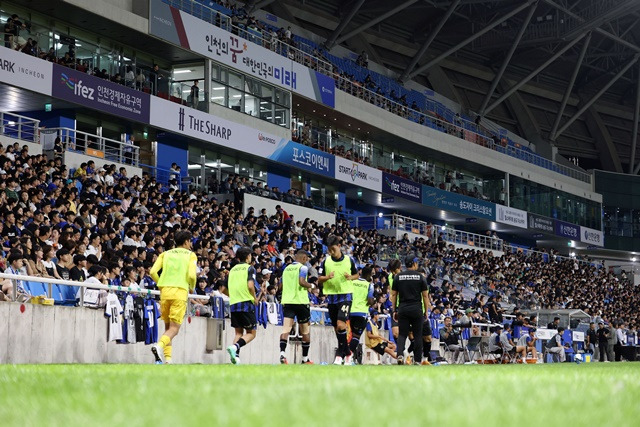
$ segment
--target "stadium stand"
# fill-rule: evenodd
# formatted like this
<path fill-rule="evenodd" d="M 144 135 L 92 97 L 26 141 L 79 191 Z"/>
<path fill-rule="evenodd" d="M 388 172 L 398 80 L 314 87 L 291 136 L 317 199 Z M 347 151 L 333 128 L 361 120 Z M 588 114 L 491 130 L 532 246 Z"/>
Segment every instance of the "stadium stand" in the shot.
<path fill-rule="evenodd" d="M 552 252 L 523 251 L 514 247 L 498 257 L 486 249 L 457 249 L 444 239 L 444 234 L 413 240 L 383 236 L 375 230 L 360 229 L 339 218 L 335 224 L 319 224 L 309 219 L 293 221 L 285 210 L 242 213 L 245 181 L 237 176 L 229 176 L 229 190 L 236 198 L 220 203 L 206 195 L 162 185 L 148 175 L 129 177 L 119 175 L 114 166 L 87 171 L 85 176 L 74 176 L 60 161 L 46 159 L 43 155 L 29 156 L 23 148 L 18 156 L 3 146 L 0 150 L 0 180 L 2 211 L 0 230 L 4 243 L 1 264 L 2 271 L 49 278 L 77 279 L 86 275 L 86 260 L 91 258 L 109 269 L 109 283 L 115 286 L 155 289 L 155 285 L 147 273 L 158 253 L 172 246 L 172 237 L 176 230 L 187 229 L 194 233 L 194 249 L 198 255 L 199 275 L 203 280 L 197 294 L 222 297 L 218 290 L 232 265 L 235 251 L 244 244 L 254 249 L 260 302 L 277 302 L 282 269 L 291 262 L 293 251 L 302 248 L 312 252 L 311 267 L 318 268 L 325 255 L 323 240 L 330 234 L 337 234 L 344 238 L 344 249 L 360 266 L 376 263 L 381 256 L 379 248 L 384 247 L 388 258 L 414 252 L 424 257 L 424 267 L 433 288 L 434 304 L 442 314 L 470 308 L 482 318 L 483 308 L 489 306 L 489 322 L 502 323 L 502 313 L 495 305 L 499 297 L 507 306 L 525 310 L 548 309 L 579 309 L 598 319 L 622 321 L 633 331 L 640 327 L 640 318 L 635 308 L 640 301 L 640 290 L 630 282 L 589 261 L 561 257 Z M 382 313 L 389 313 L 388 273 L 378 264 L 375 270 L 376 308 Z M 49 293 L 43 284 L 32 282 L 17 287 L 18 298 L 25 299 Z M 76 297 L 65 287 L 55 287 L 52 296 L 58 304 L 74 304 Z M 316 290 L 311 296 L 314 305 L 323 306 L 324 296 Z M 7 300 L 13 293 L 13 286 L 5 280 L 2 297 Z M 111 187 L 107 185 L 112 179 L 116 184 Z M 294 196 L 282 200 L 294 201 Z"/>
<path fill-rule="evenodd" d="M 85 282 L 90 265 L 101 265 L 109 271 L 103 283 L 117 290 L 156 290 L 148 271 L 159 254 L 172 247 L 175 231 L 186 229 L 194 234 L 194 250 L 198 256 L 198 284 L 196 292 L 203 300 L 195 300 L 190 309 L 193 316 L 228 317 L 227 297 L 218 290 L 225 284 L 238 247 L 249 246 L 254 252 L 253 265 L 257 272 L 258 322 L 266 327 L 270 304 L 276 304 L 278 324 L 283 316 L 279 307 L 282 272 L 298 248 L 311 252 L 310 268 L 316 273 L 326 256 L 325 240 L 331 233 L 343 238 L 343 252 L 354 258 L 359 269 L 368 264 L 374 265 L 375 308 L 380 314 L 390 315 L 388 260 L 414 253 L 421 258 L 421 267 L 429 282 L 434 308 L 430 316 L 435 340 L 442 320 L 462 311 L 474 323 L 490 325 L 502 324 L 522 311 L 581 309 L 597 322 L 624 324 L 632 335 L 640 326 L 640 316 L 635 309 L 640 302 L 640 291 L 626 276 L 617 275 L 589 259 L 562 257 L 552 250 L 525 250 L 491 235 L 475 248 L 459 247 L 470 242 L 468 234 L 429 226 L 422 230 L 423 238 L 392 238 L 338 213 L 335 223 L 320 223 L 309 218 L 293 218 L 286 212 L 286 203 L 321 210 L 305 192 L 293 188 L 283 192 L 233 173 L 208 183 L 209 192 L 185 191 L 171 170 L 163 179 L 145 174 L 129 177 L 125 169 L 108 163 L 99 168 L 89 158 L 79 168 L 69 169 L 58 156 L 68 149 L 83 155 L 90 142 L 85 135 L 84 148 L 56 143 L 54 160 L 42 154 L 30 155 L 29 146 L 0 145 L 0 235 L 3 241 L 0 267 L 6 274 Z M 367 69 L 362 57 L 356 61 L 331 55 L 314 42 L 255 19 L 240 10 L 211 1 L 165 2 L 335 78 L 339 89 L 404 118 L 565 175 L 568 171 L 477 122 L 414 90 L 409 91 L 392 79 Z M 0 288 L 0 300 L 31 301 L 50 299 L 57 305 L 83 306 L 86 298 L 80 288 L 42 282 L 4 279 Z M 145 78 L 111 76 L 77 61 L 22 47 L 20 51 L 165 98 L 159 87 L 157 65 L 146 71 Z M 459 188 L 448 170 L 440 183 L 420 171 L 383 170 L 424 184 L 486 200 L 476 189 L 469 191 Z M 283 202 L 285 209 L 245 212 L 245 193 Z M 327 304 L 320 288 L 308 293 L 313 308 L 312 324 L 331 325 L 322 309 Z M 327 147 L 312 139 L 299 142 L 366 165 L 372 164 L 343 146 Z M 128 156 L 125 148 L 117 146 L 107 160 L 139 165 L 138 151 Z M 35 129 L 27 125 L 26 132 L 35 141 Z M 4 136 L 19 137 L 2 128 Z M 521 328 L 539 326 L 525 321 Z M 462 337 L 468 340 L 470 332 L 466 327 Z M 569 334 L 564 340 L 571 344 L 574 338 Z M 291 132 L 305 133 L 302 127 Z M 390 330 L 388 318 L 383 326 Z"/>

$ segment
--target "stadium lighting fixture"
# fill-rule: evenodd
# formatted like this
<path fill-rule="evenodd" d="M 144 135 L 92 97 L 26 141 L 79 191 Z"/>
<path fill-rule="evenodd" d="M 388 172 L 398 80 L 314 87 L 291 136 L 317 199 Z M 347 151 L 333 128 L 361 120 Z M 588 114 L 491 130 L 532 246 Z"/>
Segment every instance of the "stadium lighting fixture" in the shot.
<path fill-rule="evenodd" d="M 635 257 L 633 257 L 629 260 L 632 262 L 636 262 L 637 260 L 637 258 Z"/>
<path fill-rule="evenodd" d="M 183 74 L 192 72 L 194 70 L 186 69 L 181 69 L 177 70 L 175 70 L 174 69 L 173 74 Z"/>

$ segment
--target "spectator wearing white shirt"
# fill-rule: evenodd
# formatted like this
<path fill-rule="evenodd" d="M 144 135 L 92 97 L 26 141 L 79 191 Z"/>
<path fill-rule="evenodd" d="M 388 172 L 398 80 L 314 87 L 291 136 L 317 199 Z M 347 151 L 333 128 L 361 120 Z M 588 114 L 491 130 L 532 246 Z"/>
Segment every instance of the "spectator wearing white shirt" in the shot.
<path fill-rule="evenodd" d="M 86 249 L 84 254 L 86 258 L 90 255 L 95 255 L 100 260 L 102 256 L 102 251 L 100 241 L 101 239 L 98 233 L 91 234 L 89 244 Z"/>
<path fill-rule="evenodd" d="M 135 136 L 132 134 L 128 140 L 127 139 L 126 144 L 124 148 L 124 160 L 126 164 L 133 164 L 134 154 L 135 140 Z"/>
<path fill-rule="evenodd" d="M 110 187 L 114 185 L 115 181 L 113 174 L 111 170 L 109 170 L 104 176 L 104 182 L 107 187 Z"/>
<path fill-rule="evenodd" d="M 625 326 L 621 321 L 617 326 L 616 331 L 616 342 L 614 346 L 615 357 L 615 361 L 622 361 L 622 347 L 627 345 L 627 338 Z"/>

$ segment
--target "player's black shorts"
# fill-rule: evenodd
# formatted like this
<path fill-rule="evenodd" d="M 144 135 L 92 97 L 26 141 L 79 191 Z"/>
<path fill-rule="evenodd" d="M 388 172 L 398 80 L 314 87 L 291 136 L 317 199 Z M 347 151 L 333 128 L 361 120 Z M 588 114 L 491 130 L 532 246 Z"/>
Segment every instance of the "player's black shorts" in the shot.
<path fill-rule="evenodd" d="M 423 322 L 422 337 L 430 336 L 432 335 L 432 331 L 430 323 L 430 322 L 428 319 Z"/>
<path fill-rule="evenodd" d="M 385 351 L 386 347 L 387 349 L 388 344 L 387 342 L 383 342 L 370 349 L 381 355 L 384 355 Z"/>
<path fill-rule="evenodd" d="M 352 302 L 350 301 L 344 301 L 342 302 L 328 305 L 328 309 L 329 315 L 331 322 L 334 327 L 337 325 L 338 320 L 345 322 L 349 320 L 349 316 Z"/>
<path fill-rule="evenodd" d="M 283 304 L 283 314 L 284 318 L 296 318 L 298 323 L 301 324 L 308 323 L 310 320 L 310 304 Z"/>
<path fill-rule="evenodd" d="M 231 323 L 232 328 L 242 328 L 248 330 L 252 330 L 257 328 L 257 325 L 255 311 L 235 311 L 230 313 Z"/>
<path fill-rule="evenodd" d="M 366 327 L 367 321 L 365 316 L 357 316 L 353 315 L 351 316 L 350 317 L 350 327 L 352 331 L 358 335 L 362 335 L 363 332 Z"/>

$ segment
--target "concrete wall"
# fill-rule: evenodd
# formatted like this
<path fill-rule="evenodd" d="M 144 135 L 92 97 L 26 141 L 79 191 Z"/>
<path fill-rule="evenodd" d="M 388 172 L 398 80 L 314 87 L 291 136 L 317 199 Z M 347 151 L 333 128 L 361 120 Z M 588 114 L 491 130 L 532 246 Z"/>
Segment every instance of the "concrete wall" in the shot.
<path fill-rule="evenodd" d="M 245 194 L 243 207 L 245 216 L 249 207 L 254 207 L 256 215 L 261 209 L 266 208 L 269 215 L 274 214 L 276 210 L 275 207 L 279 204 L 289 215 L 293 215 L 294 221 L 303 221 L 307 218 L 317 221 L 320 224 L 324 224 L 327 222 L 330 224 L 335 224 L 335 214 L 304 207 L 283 202 L 250 194 Z"/>
<path fill-rule="evenodd" d="M 592 185 L 550 171 L 479 145 L 407 120 L 393 114 L 342 91 L 336 91 L 336 110 L 390 133 L 425 147 L 457 157 L 464 160 L 473 159 L 476 163 L 542 184 L 551 188 L 555 188 L 602 203 L 602 196 L 594 191 Z"/>
<path fill-rule="evenodd" d="M 95 162 L 97 168 L 107 165 L 116 164 L 118 171 L 121 167 L 125 167 L 127 171 L 129 177 L 138 176 L 142 177 L 142 170 L 141 168 L 123 164 L 78 153 L 68 151 L 65 152 L 64 161 L 65 165 L 70 169 L 79 167 L 81 163 L 91 160 Z"/>
<path fill-rule="evenodd" d="M 148 19 L 133 13 L 140 13 L 140 8 L 134 6 L 134 0 L 64 0 L 64 2 L 90 11 L 107 19 L 118 23 L 133 30 L 146 34 L 148 34 Z M 136 0 L 136 2 L 140 2 L 149 3 L 143 0 Z"/>
<path fill-rule="evenodd" d="M 53 363 L 153 363 L 150 347 L 143 344 L 119 344 L 107 341 L 107 321 L 102 311 L 85 308 L 24 304 L 24 312 L 20 311 L 21 303 L 0 303 L 0 364 Z M 220 364 L 229 362 L 225 347 L 233 343 L 234 333 L 227 318 L 222 351 L 206 352 L 206 339 L 207 323 L 210 319 L 195 317 L 189 323 L 186 318 L 178 336 L 173 343 L 173 361 L 180 364 L 187 363 Z M 256 339 L 241 351 L 242 364 L 279 364 L 279 337 L 282 327 L 269 325 L 266 329 L 259 326 Z M 311 326 L 312 343 L 309 356 L 316 363 L 333 361 L 336 339 L 332 328 L 325 326 Z M 301 346 L 290 343 L 287 350 L 290 363 L 301 361 Z"/>

